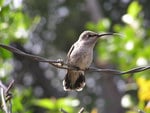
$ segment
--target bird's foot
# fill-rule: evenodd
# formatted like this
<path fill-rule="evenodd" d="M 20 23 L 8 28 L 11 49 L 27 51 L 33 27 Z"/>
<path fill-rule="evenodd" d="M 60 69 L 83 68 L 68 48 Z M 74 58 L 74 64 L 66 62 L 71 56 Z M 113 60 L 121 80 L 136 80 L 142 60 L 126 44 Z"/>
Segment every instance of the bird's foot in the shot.
<path fill-rule="evenodd" d="M 58 62 L 60 66 L 63 66 L 64 62 L 63 59 L 57 59 L 57 63 Z"/>

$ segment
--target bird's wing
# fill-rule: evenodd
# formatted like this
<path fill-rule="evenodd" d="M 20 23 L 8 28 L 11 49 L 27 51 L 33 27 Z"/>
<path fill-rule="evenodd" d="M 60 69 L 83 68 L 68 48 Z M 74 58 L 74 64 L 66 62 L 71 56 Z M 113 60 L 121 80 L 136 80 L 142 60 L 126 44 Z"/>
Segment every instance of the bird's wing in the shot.
<path fill-rule="evenodd" d="M 70 49 L 67 55 L 67 60 L 69 58 L 74 48 L 74 44 L 73 44 Z"/>

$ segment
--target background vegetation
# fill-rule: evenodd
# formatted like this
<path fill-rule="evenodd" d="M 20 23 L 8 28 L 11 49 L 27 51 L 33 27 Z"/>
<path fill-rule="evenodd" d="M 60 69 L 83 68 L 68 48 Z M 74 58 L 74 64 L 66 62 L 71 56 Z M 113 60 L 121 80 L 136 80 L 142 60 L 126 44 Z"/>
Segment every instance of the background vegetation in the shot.
<path fill-rule="evenodd" d="M 126 70 L 140 66 L 145 66 L 150 64 L 150 16 L 149 12 L 150 8 L 150 1 L 146 0 L 85 0 L 81 1 L 73 0 L 23 0 L 0 0 L 0 43 L 13 46 L 28 53 L 34 54 L 55 60 L 59 58 L 65 59 L 67 52 L 72 44 L 77 40 L 80 33 L 85 30 L 90 30 L 98 32 L 116 32 L 125 36 L 121 38 L 116 37 L 100 40 L 95 47 L 94 57 L 94 61 L 92 65 L 101 68 L 108 68 L 122 70 Z M 101 75 L 98 73 L 86 73 L 86 86 L 82 92 L 63 92 L 62 81 L 65 75 L 65 70 L 61 70 L 54 68 L 48 64 L 35 62 L 29 59 L 9 52 L 1 48 L 0 49 L 0 78 L 3 83 L 8 84 L 13 78 L 15 81 L 15 85 L 12 91 L 13 96 L 12 101 L 12 109 L 13 113 L 59 113 L 61 108 L 62 108 L 71 113 L 76 113 L 81 107 L 85 107 L 85 112 L 94 113 L 137 113 L 139 108 L 146 113 L 150 113 L 150 78 L 149 71 L 146 71 L 130 75 L 119 76 L 111 75 Z"/>

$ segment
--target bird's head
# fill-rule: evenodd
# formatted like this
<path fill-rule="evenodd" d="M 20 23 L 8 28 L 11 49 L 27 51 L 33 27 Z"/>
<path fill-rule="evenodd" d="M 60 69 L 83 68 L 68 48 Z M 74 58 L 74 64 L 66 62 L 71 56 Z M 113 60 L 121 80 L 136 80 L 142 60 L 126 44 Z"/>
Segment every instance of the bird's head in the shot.
<path fill-rule="evenodd" d="M 87 44 L 91 44 L 96 43 L 97 39 L 101 37 L 109 35 L 113 35 L 113 33 L 101 33 L 101 34 L 91 31 L 84 31 L 84 33 L 83 31 L 79 37 L 79 41 L 82 41 L 86 43 Z"/>

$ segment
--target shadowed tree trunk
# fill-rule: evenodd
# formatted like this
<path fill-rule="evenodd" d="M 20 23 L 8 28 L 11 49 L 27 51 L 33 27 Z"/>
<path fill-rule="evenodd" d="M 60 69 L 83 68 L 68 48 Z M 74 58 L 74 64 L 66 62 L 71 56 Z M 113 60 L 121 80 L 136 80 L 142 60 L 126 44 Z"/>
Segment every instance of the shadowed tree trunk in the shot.
<path fill-rule="evenodd" d="M 104 108 L 105 113 L 124 113 L 124 109 L 122 108 L 120 103 L 121 103 L 120 101 L 122 96 L 121 95 L 116 86 L 116 84 L 115 84 L 113 79 L 115 78 L 111 75 L 105 75 L 101 78 L 103 79 L 100 79 L 100 83 L 102 87 L 103 92 L 102 95 L 105 100 L 105 110 Z"/>
<path fill-rule="evenodd" d="M 97 0 L 85 0 L 86 2 L 87 13 L 88 11 L 91 16 L 90 17 L 93 22 L 97 23 L 103 16 L 102 11 L 101 13 L 101 9 L 99 5 Z"/>

